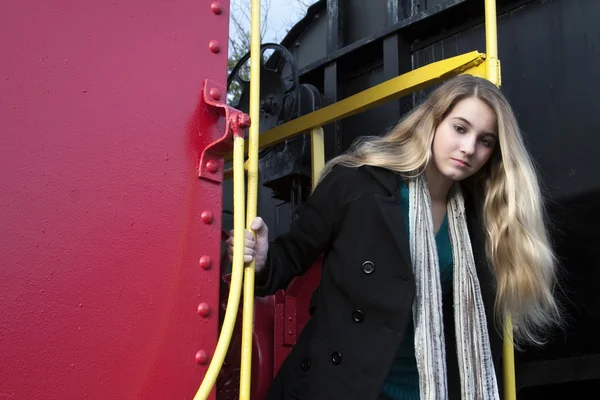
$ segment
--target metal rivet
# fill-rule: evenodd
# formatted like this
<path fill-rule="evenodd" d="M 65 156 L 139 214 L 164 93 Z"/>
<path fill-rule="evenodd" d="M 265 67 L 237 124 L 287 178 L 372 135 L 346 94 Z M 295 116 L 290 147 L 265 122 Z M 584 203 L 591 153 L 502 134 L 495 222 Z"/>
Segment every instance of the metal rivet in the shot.
<path fill-rule="evenodd" d="M 201 303 L 200 305 L 199 303 L 197 310 L 198 310 L 198 314 L 203 317 L 207 317 L 210 315 L 211 311 L 211 310 L 208 304 L 206 303 Z"/>
<path fill-rule="evenodd" d="M 204 350 L 199 350 L 195 355 L 195 359 L 196 363 L 200 365 L 204 365 L 207 364 L 208 360 L 208 356 Z"/>
<path fill-rule="evenodd" d="M 212 224 L 212 223 L 214 219 L 213 214 L 211 211 L 206 210 L 201 213 L 201 220 L 206 224 Z"/>
<path fill-rule="evenodd" d="M 239 126 L 242 128 L 246 129 L 246 128 L 250 127 L 251 123 L 250 116 L 247 114 L 241 114 L 239 117 Z"/>
<path fill-rule="evenodd" d="M 209 49 L 214 53 L 219 53 L 221 49 L 219 44 L 218 41 L 214 40 L 211 40 L 209 43 Z"/>
<path fill-rule="evenodd" d="M 212 266 L 212 261 L 210 257 L 208 256 L 202 256 L 199 261 L 199 263 L 200 267 L 204 270 L 209 270 Z"/>
<path fill-rule="evenodd" d="M 211 9 L 214 14 L 219 15 L 222 13 L 223 9 L 221 5 L 218 1 L 213 1 L 211 4 Z"/>
<path fill-rule="evenodd" d="M 206 163 L 206 168 L 208 172 L 213 174 L 217 172 L 219 168 L 218 163 L 213 160 L 211 160 Z"/>
<path fill-rule="evenodd" d="M 221 97 L 221 91 L 216 88 L 211 88 L 209 92 L 210 96 L 215 100 L 219 100 Z"/>

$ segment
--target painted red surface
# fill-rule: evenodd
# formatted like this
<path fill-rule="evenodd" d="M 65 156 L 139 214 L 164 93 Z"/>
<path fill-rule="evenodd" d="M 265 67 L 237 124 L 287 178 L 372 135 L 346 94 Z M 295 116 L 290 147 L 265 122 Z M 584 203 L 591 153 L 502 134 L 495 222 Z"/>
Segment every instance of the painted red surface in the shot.
<path fill-rule="evenodd" d="M 322 266 L 322 258 L 319 258 L 305 274 L 299 277 L 294 278 L 286 290 L 279 290 L 274 297 L 274 323 L 273 356 L 272 374 L 275 376 L 296 343 L 310 317 L 311 300 L 314 292 L 318 287 L 320 282 Z"/>
<path fill-rule="evenodd" d="M 25 0 L 4 3 L 0 19 L 0 257 L 0 399 L 192 399 L 207 368 L 197 361 L 211 360 L 218 332 L 219 258 L 221 207 L 221 186 L 198 178 L 199 146 L 199 104 L 204 78 L 225 85 L 229 9 L 225 0 L 218 14 L 210 1 L 178 0 L 79 1 L 75 0 L 41 1 Z M 200 268 L 201 256 L 211 257 L 213 268 Z M 201 217 L 202 211 L 212 211 L 214 218 L 210 226 Z M 211 52 L 210 40 L 220 43 L 220 53 Z"/>

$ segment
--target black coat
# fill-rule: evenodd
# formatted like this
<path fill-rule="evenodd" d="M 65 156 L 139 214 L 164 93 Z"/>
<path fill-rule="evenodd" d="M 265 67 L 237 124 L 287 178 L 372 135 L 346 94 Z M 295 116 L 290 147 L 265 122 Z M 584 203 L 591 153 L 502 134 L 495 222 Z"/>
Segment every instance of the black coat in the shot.
<path fill-rule="evenodd" d="M 415 294 L 415 284 L 411 266 L 409 248 L 399 190 L 399 175 L 385 169 L 373 167 L 350 168 L 337 166 L 324 179 L 309 198 L 289 231 L 271 243 L 266 268 L 257 275 L 256 295 L 267 295 L 287 286 L 294 277 L 303 274 L 320 254 L 324 255 L 323 270 L 314 313 L 272 384 L 268 399 L 359 400 L 378 399 L 383 382 L 396 355 L 397 348 L 404 338 L 411 315 L 411 308 Z M 477 220 L 469 217 L 468 222 L 483 298 L 485 303 L 493 356 L 500 389 L 502 341 L 493 324 L 493 304 L 495 295 L 492 276 L 485 260 L 482 234 Z M 451 293 L 444 301 L 444 322 L 446 337 L 449 391 L 451 398 L 460 398 L 460 385 L 455 348 Z M 467 215 L 479 214 L 471 211 L 466 198 Z"/>

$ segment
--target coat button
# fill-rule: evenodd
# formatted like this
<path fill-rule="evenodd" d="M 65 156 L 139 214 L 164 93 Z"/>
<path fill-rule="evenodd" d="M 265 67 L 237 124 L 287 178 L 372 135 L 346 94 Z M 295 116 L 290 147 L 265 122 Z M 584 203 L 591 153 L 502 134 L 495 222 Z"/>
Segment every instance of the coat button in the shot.
<path fill-rule="evenodd" d="M 333 364 L 338 365 L 341 363 L 342 357 L 340 353 L 338 351 L 334 351 L 332 354 L 332 360 Z"/>
<path fill-rule="evenodd" d="M 365 261 L 362 265 L 362 272 L 368 275 L 374 272 L 375 268 L 374 263 L 370 261 Z"/>
<path fill-rule="evenodd" d="M 352 319 L 357 323 L 362 323 L 364 320 L 364 313 L 360 310 L 354 310 L 352 314 Z"/>
<path fill-rule="evenodd" d="M 303 372 L 307 372 L 310 368 L 311 364 L 310 363 L 310 359 L 306 358 L 302 361 L 301 366 L 302 373 Z"/>

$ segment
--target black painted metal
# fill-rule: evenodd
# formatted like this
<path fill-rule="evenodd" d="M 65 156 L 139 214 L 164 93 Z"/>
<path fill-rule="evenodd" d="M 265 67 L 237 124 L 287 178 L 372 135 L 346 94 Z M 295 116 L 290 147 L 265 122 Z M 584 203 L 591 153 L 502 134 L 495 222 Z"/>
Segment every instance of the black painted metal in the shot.
<path fill-rule="evenodd" d="M 334 52 L 344 45 L 344 39 L 343 35 L 344 25 L 344 3 L 337 0 L 331 0 L 327 2 L 327 52 L 330 53 Z M 323 77 L 324 75 L 324 94 L 325 104 L 332 104 L 341 99 L 340 85 L 338 85 L 339 69 L 338 62 L 334 60 L 324 66 Z M 340 131 L 341 124 L 336 122 L 324 128 L 326 136 L 325 146 L 327 150 L 327 154 L 339 154 L 342 150 L 342 135 Z"/>

